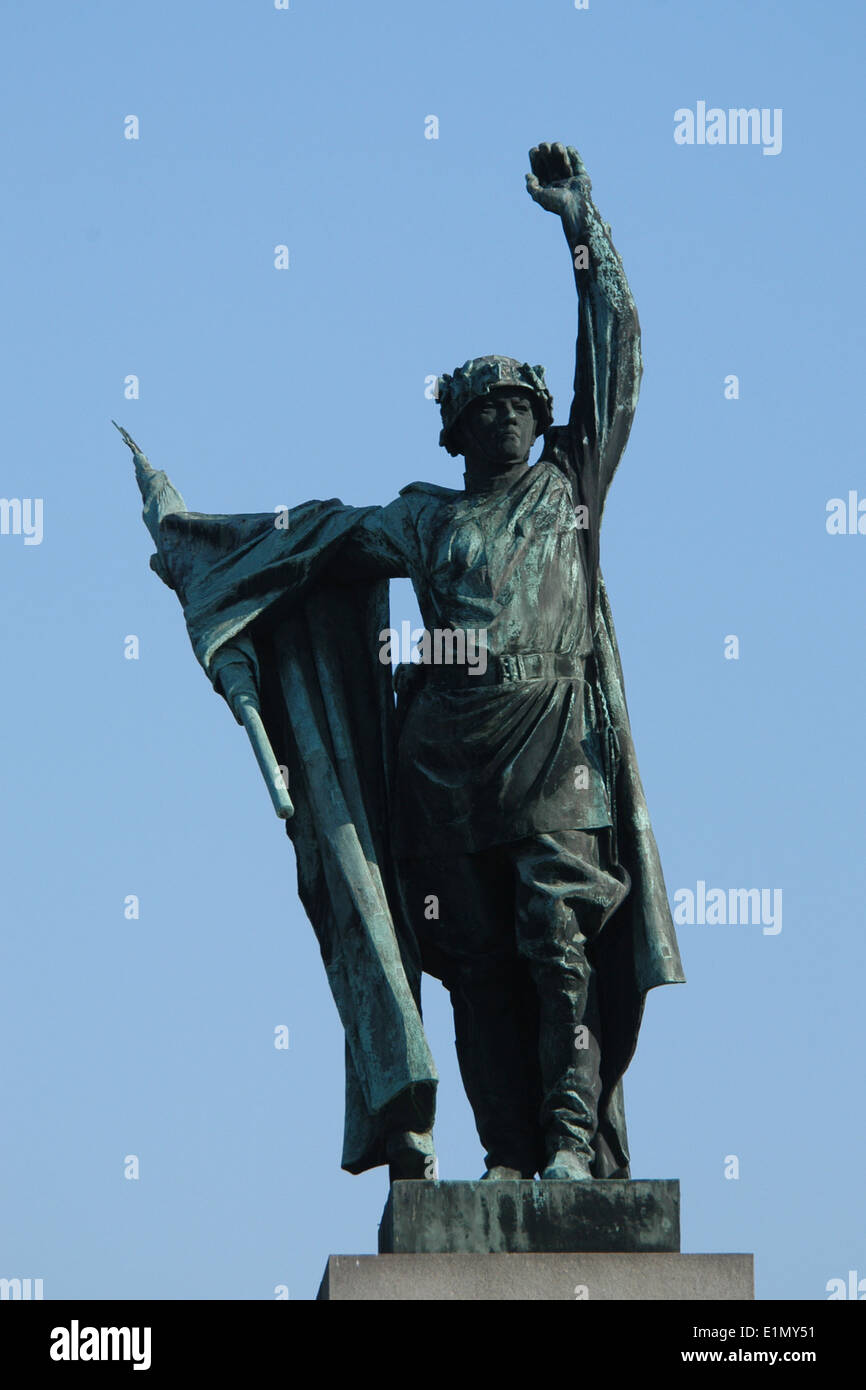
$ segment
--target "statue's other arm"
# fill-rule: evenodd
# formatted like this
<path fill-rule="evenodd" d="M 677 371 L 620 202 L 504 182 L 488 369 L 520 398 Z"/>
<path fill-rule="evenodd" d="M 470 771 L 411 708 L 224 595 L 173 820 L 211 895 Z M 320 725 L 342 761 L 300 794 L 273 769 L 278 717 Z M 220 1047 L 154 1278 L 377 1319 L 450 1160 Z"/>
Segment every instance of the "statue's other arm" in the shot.
<path fill-rule="evenodd" d="M 398 498 L 386 507 L 358 508 L 358 517 L 338 551 L 334 564 L 333 582 L 353 582 L 360 579 L 408 577 L 410 558 L 416 548 L 416 536 L 410 508 L 402 498 Z M 158 548 L 160 541 L 160 525 L 167 516 L 188 511 L 184 500 L 163 470 L 155 470 L 126 430 L 116 425 L 133 455 L 136 478 L 143 501 L 143 520 Z M 173 587 L 158 554 L 151 557 L 151 566 L 169 586 Z"/>
<path fill-rule="evenodd" d="M 386 506 L 365 508 L 352 526 L 335 559 L 331 577 L 333 582 L 346 583 L 377 579 L 410 577 L 413 556 L 417 549 L 417 539 L 409 507 L 400 497 Z"/>
<path fill-rule="evenodd" d="M 604 223 L 592 200 L 590 179 L 576 150 L 556 144 L 541 145 L 529 153 L 533 173 L 527 176 L 527 188 L 536 203 L 559 214 L 571 254 L 579 301 L 577 347 L 573 398 L 568 427 L 569 452 L 580 479 L 582 494 L 595 512 L 596 524 L 611 479 L 626 445 L 637 402 L 642 371 L 639 320 L 621 260 L 611 240 L 609 227 Z"/>

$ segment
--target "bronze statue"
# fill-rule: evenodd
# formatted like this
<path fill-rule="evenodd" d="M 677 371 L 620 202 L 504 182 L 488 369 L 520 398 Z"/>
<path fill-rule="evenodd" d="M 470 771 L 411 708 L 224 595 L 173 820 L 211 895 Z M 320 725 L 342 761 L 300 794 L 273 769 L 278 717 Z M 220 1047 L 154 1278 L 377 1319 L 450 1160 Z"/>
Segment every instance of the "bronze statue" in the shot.
<path fill-rule="evenodd" d="M 439 381 L 443 447 L 466 460 L 462 491 L 416 481 L 385 507 L 309 501 L 278 515 L 213 516 L 190 513 L 164 473 L 154 471 L 128 436 L 157 553 L 150 563 L 180 597 L 195 654 L 248 733 L 296 852 L 300 896 L 315 929 L 346 1036 L 346 1120 L 342 1166 L 353 1173 L 387 1162 L 392 1177 L 432 1177 L 436 1074 L 421 1024 L 420 974 L 440 978 L 452 994 L 460 1069 L 486 1155 L 486 1178 L 586 1179 L 630 1176 L 621 1080 L 635 1048 L 646 991 L 684 978 L 631 737 L 615 634 L 599 566 L 599 535 L 604 499 L 628 438 L 642 376 L 638 317 L 619 257 L 593 203 L 589 179 L 576 151 L 555 143 L 532 149 L 528 191 L 537 204 L 561 217 L 580 299 L 574 396 L 567 424 L 556 426 L 542 368 L 501 356 L 479 356 Z M 392 689 L 387 582 L 398 575 L 412 579 L 424 621 L 420 659 L 399 666 Z M 539 434 L 545 446 L 534 466 L 528 457 Z"/>

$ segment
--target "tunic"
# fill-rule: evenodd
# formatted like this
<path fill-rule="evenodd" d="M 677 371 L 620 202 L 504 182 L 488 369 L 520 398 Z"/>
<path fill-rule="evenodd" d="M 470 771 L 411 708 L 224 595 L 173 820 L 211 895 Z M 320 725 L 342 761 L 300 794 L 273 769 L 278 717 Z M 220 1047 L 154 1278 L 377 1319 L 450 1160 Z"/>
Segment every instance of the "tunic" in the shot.
<path fill-rule="evenodd" d="M 592 651 L 587 590 L 579 539 L 577 502 L 568 476 L 553 462 L 543 461 L 531 468 L 518 468 L 483 492 L 461 492 L 413 483 L 392 504 L 372 512 L 354 532 L 340 558 L 344 570 L 412 579 L 427 632 L 451 630 L 483 634 L 489 667 L 500 656 L 535 653 L 572 654 L 569 678 L 480 682 L 465 669 L 459 680 L 442 685 L 429 667 L 415 668 L 419 678 L 403 717 L 398 747 L 394 830 L 397 853 L 471 853 L 539 833 L 610 826 L 611 816 L 590 685 L 584 680 L 584 660 Z"/>

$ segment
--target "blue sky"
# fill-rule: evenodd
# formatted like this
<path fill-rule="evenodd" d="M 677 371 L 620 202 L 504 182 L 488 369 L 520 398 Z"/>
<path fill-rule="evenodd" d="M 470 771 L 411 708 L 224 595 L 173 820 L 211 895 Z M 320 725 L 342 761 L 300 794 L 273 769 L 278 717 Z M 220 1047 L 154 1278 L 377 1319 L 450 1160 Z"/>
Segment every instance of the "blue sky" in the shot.
<path fill-rule="evenodd" d="M 669 888 L 781 888 L 784 926 L 679 926 L 688 985 L 653 992 L 625 1090 L 635 1177 L 679 1177 L 685 1251 L 754 1251 L 759 1297 L 824 1299 L 827 1280 L 866 1270 L 866 1221 L 855 1178 L 863 1171 L 864 773 L 862 601 L 866 535 L 828 535 L 827 501 L 866 491 L 859 413 L 863 356 L 862 7 L 785 1 L 608 0 L 437 4 L 272 2 L 19 4 L 3 8 L 4 332 L 2 339 L 3 497 L 43 500 L 42 543 L 3 533 L 3 916 L 0 1012 L 4 1054 L 0 1276 L 44 1278 L 45 1297 L 258 1298 L 314 1296 L 328 1254 L 373 1251 L 387 1184 L 384 1169 L 355 1178 L 340 1172 L 343 1038 L 311 929 L 295 897 L 293 858 L 240 731 L 195 664 L 175 598 L 154 577 L 129 458 L 109 419 L 119 419 L 198 511 L 259 512 L 317 497 L 384 503 L 415 477 L 460 486 L 460 463 L 443 452 L 425 378 L 487 351 L 545 363 L 560 420 L 567 414 L 577 318 L 563 234 L 523 190 L 529 146 L 556 138 L 580 148 L 642 317 L 645 375 L 635 426 L 606 510 L 602 544 L 640 764 Z M 479 1177 L 483 1158 L 457 1074 L 447 996 L 428 980 L 424 1012 L 440 1075 L 440 1176 Z M 674 112 L 698 105 L 782 110 L 782 148 L 676 144 Z M 406 583 L 391 595 L 395 622 L 416 611 Z M 127 1154 L 139 1156 L 139 1181 L 123 1178 Z M 274 269 L 276 245 L 289 246 L 290 269 Z M 290 1050 L 273 1049 L 278 1024 L 289 1027 Z M 123 138 L 126 116 L 139 117 L 139 140 Z M 126 895 L 140 897 L 139 919 L 124 918 Z M 126 636 L 139 637 L 139 660 L 124 659 Z"/>

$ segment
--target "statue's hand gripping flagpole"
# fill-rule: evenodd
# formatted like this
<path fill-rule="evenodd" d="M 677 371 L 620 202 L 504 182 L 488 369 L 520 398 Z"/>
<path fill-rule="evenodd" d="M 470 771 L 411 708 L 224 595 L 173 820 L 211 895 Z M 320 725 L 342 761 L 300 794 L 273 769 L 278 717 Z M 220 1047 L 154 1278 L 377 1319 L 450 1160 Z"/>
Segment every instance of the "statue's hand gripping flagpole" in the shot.
<path fill-rule="evenodd" d="M 245 729 L 260 769 L 268 787 L 276 815 L 285 821 L 294 815 L 294 808 L 285 783 L 283 770 L 277 761 L 261 717 L 258 688 L 255 676 L 254 657 L 248 657 L 242 644 L 228 643 L 219 649 L 211 663 L 215 679 L 218 675 L 219 685 L 237 720 Z"/>
<path fill-rule="evenodd" d="M 212 662 L 214 677 L 237 720 L 245 729 L 258 764 L 268 788 L 276 815 L 285 821 L 294 815 L 294 808 L 286 787 L 282 767 L 278 764 L 261 717 L 258 688 L 255 673 L 255 658 L 243 640 L 237 643 L 224 644 Z M 153 484 L 158 475 L 127 431 L 113 421 L 133 455 L 137 481 L 145 504 L 144 519 L 158 550 L 159 546 L 159 519 L 170 512 L 186 510 L 183 499 L 166 479 L 155 498 Z"/>

